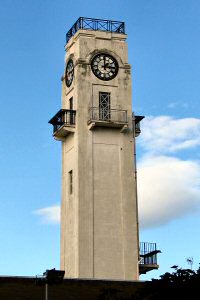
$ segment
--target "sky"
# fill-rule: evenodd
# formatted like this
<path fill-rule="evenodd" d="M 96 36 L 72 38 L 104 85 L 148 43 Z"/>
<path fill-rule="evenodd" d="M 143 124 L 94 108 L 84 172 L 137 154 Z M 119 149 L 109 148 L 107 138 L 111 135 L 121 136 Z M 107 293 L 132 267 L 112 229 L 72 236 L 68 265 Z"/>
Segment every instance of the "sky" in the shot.
<path fill-rule="evenodd" d="M 52 128 L 47 122 L 61 107 L 61 78 L 64 68 L 64 56 L 65 34 L 80 16 L 125 21 L 128 38 L 129 62 L 132 66 L 133 96 L 133 110 L 136 115 L 145 115 L 141 125 L 142 132 L 137 139 L 138 193 L 139 197 L 140 241 L 157 242 L 157 246 L 162 252 L 158 258 L 160 269 L 146 274 L 142 279 L 157 278 L 175 264 L 185 268 L 189 267 L 186 261 L 187 257 L 194 257 L 193 269 L 197 268 L 199 263 L 200 236 L 199 232 L 200 224 L 200 111 L 199 107 L 200 49 L 200 2 L 196 0 L 116 0 L 96 2 L 89 0 L 84 1 L 44 0 L 0 0 L 0 89 L 1 93 L 0 128 L 1 135 L 0 160 L 0 200 L 0 275 L 15 275 L 34 276 L 54 267 L 59 268 L 59 251 L 60 242 L 59 209 L 61 197 L 61 143 L 52 139 Z"/>

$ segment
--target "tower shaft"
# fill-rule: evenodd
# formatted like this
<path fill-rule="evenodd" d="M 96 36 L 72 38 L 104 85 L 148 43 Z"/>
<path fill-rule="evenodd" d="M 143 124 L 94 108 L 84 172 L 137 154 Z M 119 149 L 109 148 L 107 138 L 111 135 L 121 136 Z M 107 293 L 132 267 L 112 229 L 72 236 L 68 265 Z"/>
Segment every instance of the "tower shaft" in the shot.
<path fill-rule="evenodd" d="M 121 279 L 128 280 L 138 279 L 138 231 L 137 208 L 134 155 L 134 140 L 132 116 L 132 99 L 131 70 L 128 60 L 126 37 L 125 33 L 98 31 L 92 31 L 80 29 L 71 37 L 66 46 L 66 72 L 63 78 L 62 97 L 62 109 L 56 117 L 58 127 L 55 128 L 54 137 L 62 141 L 62 195 L 61 218 L 61 269 L 65 270 L 65 276 L 75 278 Z M 70 70 L 70 61 L 74 62 Z"/>

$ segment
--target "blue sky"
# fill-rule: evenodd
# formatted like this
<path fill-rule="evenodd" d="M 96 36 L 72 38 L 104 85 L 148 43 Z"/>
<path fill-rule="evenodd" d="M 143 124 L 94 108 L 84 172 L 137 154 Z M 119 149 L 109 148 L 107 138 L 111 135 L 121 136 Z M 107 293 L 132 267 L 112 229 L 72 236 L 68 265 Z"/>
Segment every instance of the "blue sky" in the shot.
<path fill-rule="evenodd" d="M 200 26 L 200 2 L 196 0 L 142 0 L 106 1 L 96 2 L 92 1 L 36 0 L 0 0 L 1 9 L 0 14 L 0 70 L 1 108 L 0 112 L 1 134 L 0 158 L 1 162 L 0 217 L 0 269 L 2 275 L 36 275 L 51 267 L 59 268 L 59 225 L 56 221 L 61 195 L 61 145 L 52 138 L 52 128 L 47 122 L 61 107 L 61 78 L 64 67 L 64 54 L 65 34 L 79 16 L 84 16 L 125 21 L 129 48 L 129 62 L 132 66 L 133 90 L 133 111 L 147 117 L 142 126 L 143 132 L 137 144 L 141 229 L 140 235 L 142 241 L 156 241 L 162 253 L 159 257 L 160 270 L 147 274 L 146 279 L 159 276 L 175 264 L 188 268 L 186 257 L 194 257 L 194 267 L 198 267 L 200 242 L 199 227 L 200 168 L 199 155 L 200 118 L 199 113 L 200 44 L 199 40 Z"/>

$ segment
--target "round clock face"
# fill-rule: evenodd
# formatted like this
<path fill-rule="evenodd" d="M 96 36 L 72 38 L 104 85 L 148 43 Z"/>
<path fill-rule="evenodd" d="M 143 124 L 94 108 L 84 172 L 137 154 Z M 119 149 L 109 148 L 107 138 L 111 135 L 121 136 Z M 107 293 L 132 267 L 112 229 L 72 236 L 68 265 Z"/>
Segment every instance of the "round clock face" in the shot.
<path fill-rule="evenodd" d="M 65 78 L 66 83 L 67 87 L 70 87 L 72 83 L 74 75 L 74 68 L 73 61 L 71 60 L 69 60 L 66 67 Z"/>
<path fill-rule="evenodd" d="M 100 79 L 103 80 L 110 80 L 116 77 L 116 76 L 118 72 L 118 64 L 116 59 L 110 55 L 104 53 L 100 53 L 93 57 L 91 64 L 92 70 L 95 76 Z"/>

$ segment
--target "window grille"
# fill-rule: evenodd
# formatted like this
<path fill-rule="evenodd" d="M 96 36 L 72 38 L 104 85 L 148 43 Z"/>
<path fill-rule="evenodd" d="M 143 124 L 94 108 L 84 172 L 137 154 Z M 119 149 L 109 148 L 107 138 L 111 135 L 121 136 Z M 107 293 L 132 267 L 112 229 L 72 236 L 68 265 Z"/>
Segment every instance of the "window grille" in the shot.
<path fill-rule="evenodd" d="M 110 120 L 111 116 L 110 115 L 111 112 L 110 107 L 110 93 L 103 92 L 99 92 L 99 119 L 102 120 Z"/>

